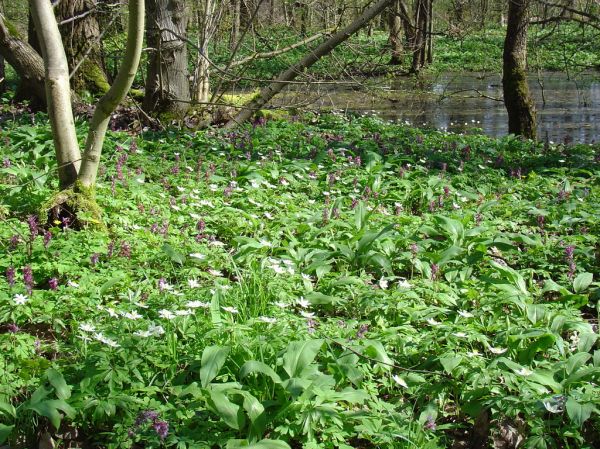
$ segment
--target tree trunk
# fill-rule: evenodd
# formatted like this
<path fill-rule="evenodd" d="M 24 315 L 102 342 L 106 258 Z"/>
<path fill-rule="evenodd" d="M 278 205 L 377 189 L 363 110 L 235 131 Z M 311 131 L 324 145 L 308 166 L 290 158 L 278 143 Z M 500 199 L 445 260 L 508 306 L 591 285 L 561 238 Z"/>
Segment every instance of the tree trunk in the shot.
<path fill-rule="evenodd" d="M 107 93 L 99 100 L 91 120 L 82 161 L 80 174 L 78 179 L 82 187 L 89 189 L 95 186 L 105 134 L 107 129 L 111 114 L 124 99 L 131 87 L 138 69 L 141 56 L 144 33 L 144 0 L 129 0 L 128 34 L 126 48 L 118 74 Z"/>
<path fill-rule="evenodd" d="M 536 120 L 535 105 L 528 88 L 526 68 L 527 52 L 528 9 L 530 0 L 509 0 L 507 28 L 503 57 L 503 84 L 504 102 L 508 113 L 509 123 L 509 133 L 520 135 L 532 139 L 536 139 Z"/>
<path fill-rule="evenodd" d="M 209 101 L 210 87 L 210 76 L 209 45 L 217 30 L 218 24 L 221 16 L 222 8 L 217 9 L 217 0 L 202 0 L 198 3 L 196 16 L 197 20 L 197 49 L 198 53 L 194 73 L 191 96 L 193 102 L 201 103 L 205 103 Z"/>
<path fill-rule="evenodd" d="M 0 53 L 6 61 L 13 67 L 20 79 L 20 85 L 14 97 L 18 100 L 29 100 L 32 107 L 37 108 L 46 106 L 46 95 L 44 83 L 44 65 L 41 57 L 18 33 L 15 28 L 4 16 L 0 14 Z"/>
<path fill-rule="evenodd" d="M 0 95 L 4 94 L 6 91 L 5 67 L 5 62 L 4 57 L 0 55 Z"/>
<path fill-rule="evenodd" d="M 51 124 L 55 149 L 59 170 L 59 180 L 61 189 L 67 188 L 75 183 L 79 169 L 81 157 L 75 127 L 71 105 L 69 70 L 59 31 L 51 3 L 46 0 L 30 0 L 31 12 L 39 38 L 45 69 L 45 84 L 49 118 Z"/>
<path fill-rule="evenodd" d="M 239 39 L 241 18 L 241 0 L 233 0 L 233 7 L 231 13 L 232 24 L 231 25 L 231 30 L 229 46 L 231 50 L 235 49 L 237 45 Z"/>
<path fill-rule="evenodd" d="M 102 94 L 109 90 L 109 86 L 100 51 L 100 28 L 95 10 L 97 6 L 93 0 L 60 0 L 55 8 L 66 56 L 71 73 L 76 70 L 71 79 L 71 87 L 77 92 L 88 91 L 95 94 Z"/>
<path fill-rule="evenodd" d="M 396 0 L 391 8 L 389 16 L 389 37 L 388 41 L 391 48 L 391 58 L 389 64 L 394 65 L 401 65 L 403 52 L 402 41 L 402 22 L 400 16 L 400 4 L 399 0 Z"/>
<path fill-rule="evenodd" d="M 188 62 L 186 36 L 188 11 L 185 0 L 149 0 L 147 9 L 148 19 L 148 26 L 146 34 L 147 44 L 152 50 L 149 56 L 148 69 L 144 102 L 144 109 L 153 114 L 170 114 L 176 117 L 182 117 L 187 111 L 189 107 L 190 96 Z"/>
<path fill-rule="evenodd" d="M 279 75 L 276 80 L 261 91 L 260 95 L 244 107 L 236 116 L 226 123 L 225 128 L 232 128 L 248 120 L 253 114 L 267 103 L 289 83 L 320 59 L 328 54 L 334 49 L 368 24 L 374 18 L 396 0 L 380 0 L 370 8 L 365 11 L 349 25 L 331 36 L 328 40 L 319 45 L 308 53 L 298 62 L 290 67 Z"/>
<path fill-rule="evenodd" d="M 430 1 L 428 0 L 417 0 L 415 11 L 415 17 L 414 21 L 416 30 L 415 28 L 413 51 L 413 59 L 411 67 L 411 73 L 417 73 L 425 66 L 427 59 L 427 51 L 426 53 L 429 33 L 429 22 L 431 18 Z"/>

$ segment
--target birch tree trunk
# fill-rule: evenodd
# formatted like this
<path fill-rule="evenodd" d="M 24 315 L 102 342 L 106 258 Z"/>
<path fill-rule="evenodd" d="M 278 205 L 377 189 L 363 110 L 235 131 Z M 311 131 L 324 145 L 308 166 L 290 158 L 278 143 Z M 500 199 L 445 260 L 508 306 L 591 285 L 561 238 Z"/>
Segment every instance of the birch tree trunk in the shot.
<path fill-rule="evenodd" d="M 71 105 L 71 93 L 67 60 L 51 3 L 47 0 L 30 0 L 31 12 L 38 35 L 45 69 L 46 102 L 53 135 L 57 160 L 59 168 L 59 181 L 61 189 L 69 187 L 76 181 L 81 159 Z"/>
<path fill-rule="evenodd" d="M 536 139 L 536 118 L 535 105 L 529 90 L 526 71 L 527 51 L 528 11 L 530 0 L 509 0 L 507 28 L 503 57 L 503 84 L 504 102 L 508 113 L 509 125 L 509 133 L 520 135 L 532 139 Z"/>
<path fill-rule="evenodd" d="M 152 49 L 149 58 L 144 100 L 143 104 L 146 111 L 153 114 L 170 114 L 176 117 L 182 117 L 188 111 L 190 98 L 187 43 L 185 42 L 187 30 L 188 12 L 186 5 L 186 0 L 148 0 L 148 25 L 146 35 L 147 45 Z"/>
<path fill-rule="evenodd" d="M 298 62 L 287 69 L 278 76 L 273 82 L 263 89 L 259 95 L 249 103 L 233 118 L 226 123 L 225 128 L 232 128 L 248 120 L 254 113 L 265 105 L 291 81 L 292 81 L 306 69 L 310 67 L 321 58 L 329 54 L 334 49 L 364 27 L 387 7 L 396 0 L 380 0 L 367 10 L 366 10 L 349 25 L 332 35 L 329 39 L 322 43 L 312 50 Z"/>

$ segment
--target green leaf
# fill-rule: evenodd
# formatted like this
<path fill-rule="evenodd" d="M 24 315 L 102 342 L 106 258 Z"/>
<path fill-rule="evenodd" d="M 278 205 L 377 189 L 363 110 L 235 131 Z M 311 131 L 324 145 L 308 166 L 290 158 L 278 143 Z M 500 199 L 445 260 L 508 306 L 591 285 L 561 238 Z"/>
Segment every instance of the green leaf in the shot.
<path fill-rule="evenodd" d="M 4 414 L 13 418 L 16 418 L 16 410 L 14 406 L 12 404 L 4 402 L 0 402 L 0 412 Z"/>
<path fill-rule="evenodd" d="M 176 250 L 170 245 L 166 243 L 164 243 L 161 248 L 161 250 L 167 254 L 173 262 L 174 262 L 180 265 L 183 265 L 185 261 L 185 256 L 181 253 Z"/>
<path fill-rule="evenodd" d="M 569 376 L 580 368 L 591 358 L 591 354 L 587 352 L 578 352 L 569 358 L 566 363 L 566 371 Z"/>
<path fill-rule="evenodd" d="M 574 280 L 573 283 L 573 288 L 576 294 L 586 290 L 593 281 L 593 274 L 588 272 L 579 274 Z"/>
<path fill-rule="evenodd" d="M 462 356 L 458 355 L 450 355 L 448 356 L 439 358 L 439 360 L 444 370 L 449 374 L 451 374 L 454 369 L 459 365 L 462 360 Z"/>
<path fill-rule="evenodd" d="M 314 340 L 296 341 L 289 344 L 283 357 L 283 367 L 290 378 L 296 377 L 300 376 L 303 370 L 314 361 L 315 358 L 323 344 L 323 340 L 319 339 Z"/>
<path fill-rule="evenodd" d="M 276 383 L 281 383 L 281 379 L 277 373 L 269 366 L 264 363 L 259 361 L 252 360 L 247 362 L 241 367 L 240 374 L 240 378 L 242 379 L 246 377 L 251 373 L 259 373 L 264 374 L 268 376 Z"/>
<path fill-rule="evenodd" d="M 46 371 L 46 375 L 50 383 L 54 387 L 56 395 L 60 399 L 69 399 L 71 395 L 71 388 L 66 382 L 62 374 L 58 371 L 54 369 L 50 369 Z"/>
<path fill-rule="evenodd" d="M 1 424 L 0 422 L 0 444 L 2 444 L 7 440 L 15 426 L 13 425 L 8 426 L 10 425 Z"/>
<path fill-rule="evenodd" d="M 244 426 L 244 416 L 239 406 L 231 402 L 227 396 L 222 391 L 210 390 L 210 399 L 209 404 L 215 413 L 219 415 L 228 426 L 234 429 L 239 430 Z"/>
<path fill-rule="evenodd" d="M 103 284 L 99 289 L 99 295 L 101 296 L 105 294 L 107 292 L 114 286 L 122 280 L 124 279 L 124 275 L 121 275 L 113 277 Z"/>
<path fill-rule="evenodd" d="M 71 417 L 75 415 L 75 410 L 64 401 L 62 400 L 46 400 L 39 402 L 31 403 L 25 408 L 34 411 L 40 415 L 46 417 L 56 429 L 59 429 L 62 417 L 58 410 L 64 411 L 67 416 Z"/>
<path fill-rule="evenodd" d="M 342 300 L 341 298 L 334 296 L 326 295 L 322 293 L 314 291 L 306 295 L 306 299 L 313 305 L 339 304 Z"/>
<path fill-rule="evenodd" d="M 566 410 L 569 417 L 574 424 L 581 427 L 586 420 L 590 418 L 591 414 L 595 409 L 594 405 L 591 403 L 579 403 L 574 399 L 570 397 L 566 403 Z"/>
<path fill-rule="evenodd" d="M 365 346 L 364 354 L 378 361 L 384 369 L 389 370 L 392 368 L 393 362 L 389 356 L 388 356 L 387 352 L 381 342 L 374 340 L 367 340 L 364 342 Z"/>
<path fill-rule="evenodd" d="M 209 346 L 204 349 L 201 361 L 200 378 L 202 387 L 206 388 L 210 383 L 218 374 L 218 373 L 223 366 L 225 362 L 230 349 L 229 347 Z"/>
<path fill-rule="evenodd" d="M 264 439 L 254 443 L 250 444 L 247 440 L 228 440 L 226 449 L 291 449 L 289 445 L 285 441 L 277 440 Z"/>

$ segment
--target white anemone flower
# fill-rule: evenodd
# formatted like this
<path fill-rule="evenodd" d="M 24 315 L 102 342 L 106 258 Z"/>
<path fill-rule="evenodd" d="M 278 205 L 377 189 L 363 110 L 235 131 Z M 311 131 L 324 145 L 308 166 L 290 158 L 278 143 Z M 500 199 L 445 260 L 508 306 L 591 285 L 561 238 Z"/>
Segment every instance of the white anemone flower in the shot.
<path fill-rule="evenodd" d="M 237 308 L 233 307 L 226 306 L 222 306 L 222 308 L 223 310 L 233 314 L 238 314 L 239 312 Z"/>
<path fill-rule="evenodd" d="M 158 313 L 161 318 L 170 319 L 168 320 L 175 318 L 175 314 L 174 313 L 170 311 L 165 309 L 161 309 Z"/>
<path fill-rule="evenodd" d="M 489 349 L 490 352 L 494 354 L 500 355 L 505 353 L 509 349 L 505 348 L 499 348 L 490 346 Z"/>
<path fill-rule="evenodd" d="M 471 318 L 475 316 L 471 313 L 467 311 L 461 310 L 459 310 L 458 313 L 461 317 L 467 318 Z"/>
<path fill-rule="evenodd" d="M 406 381 L 397 375 L 393 375 L 392 378 L 397 384 L 405 388 L 408 388 Z"/>
<path fill-rule="evenodd" d="M 186 307 L 191 308 L 209 308 L 211 304 L 208 302 L 204 302 L 196 300 L 197 301 L 191 301 L 187 302 Z"/>
<path fill-rule="evenodd" d="M 299 297 L 301 298 L 297 300 L 297 304 L 301 307 L 303 308 L 307 308 L 310 307 L 311 303 L 303 297 Z"/>
<path fill-rule="evenodd" d="M 16 294 L 13 299 L 14 302 L 18 305 L 24 305 L 25 303 L 29 301 L 29 299 L 26 295 L 20 294 Z"/>
<path fill-rule="evenodd" d="M 262 316 L 258 318 L 259 321 L 270 324 L 273 324 L 277 322 L 277 319 L 275 318 L 263 316 Z"/>
<path fill-rule="evenodd" d="M 94 325 L 87 323 L 83 323 L 79 325 L 79 329 L 85 332 L 95 332 L 96 328 Z"/>
<path fill-rule="evenodd" d="M 188 282 L 189 287 L 193 289 L 194 288 L 199 288 L 200 286 L 199 282 L 195 279 L 189 279 Z"/>

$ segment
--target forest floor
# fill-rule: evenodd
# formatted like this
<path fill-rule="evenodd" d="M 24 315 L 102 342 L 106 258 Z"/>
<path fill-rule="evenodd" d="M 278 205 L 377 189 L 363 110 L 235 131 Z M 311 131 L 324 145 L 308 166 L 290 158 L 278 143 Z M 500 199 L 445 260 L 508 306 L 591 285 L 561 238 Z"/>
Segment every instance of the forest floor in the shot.
<path fill-rule="evenodd" d="M 277 448 L 398 448 L 487 447 L 486 440 L 507 448 L 525 439 L 527 447 L 594 447 L 600 439 L 600 354 L 598 339 L 600 259 L 600 146 L 546 146 L 514 138 L 492 139 L 475 133 L 459 135 L 386 123 L 373 118 L 307 115 L 290 121 L 262 121 L 233 132 L 109 133 L 97 190 L 105 226 L 76 231 L 68 221 L 46 223 L 37 213 L 57 186 L 51 133 L 44 116 L 28 116 L 1 129 L 0 156 L 0 443 L 8 438 L 13 447 L 33 447 L 45 428 L 63 443 L 80 447 Z"/>

